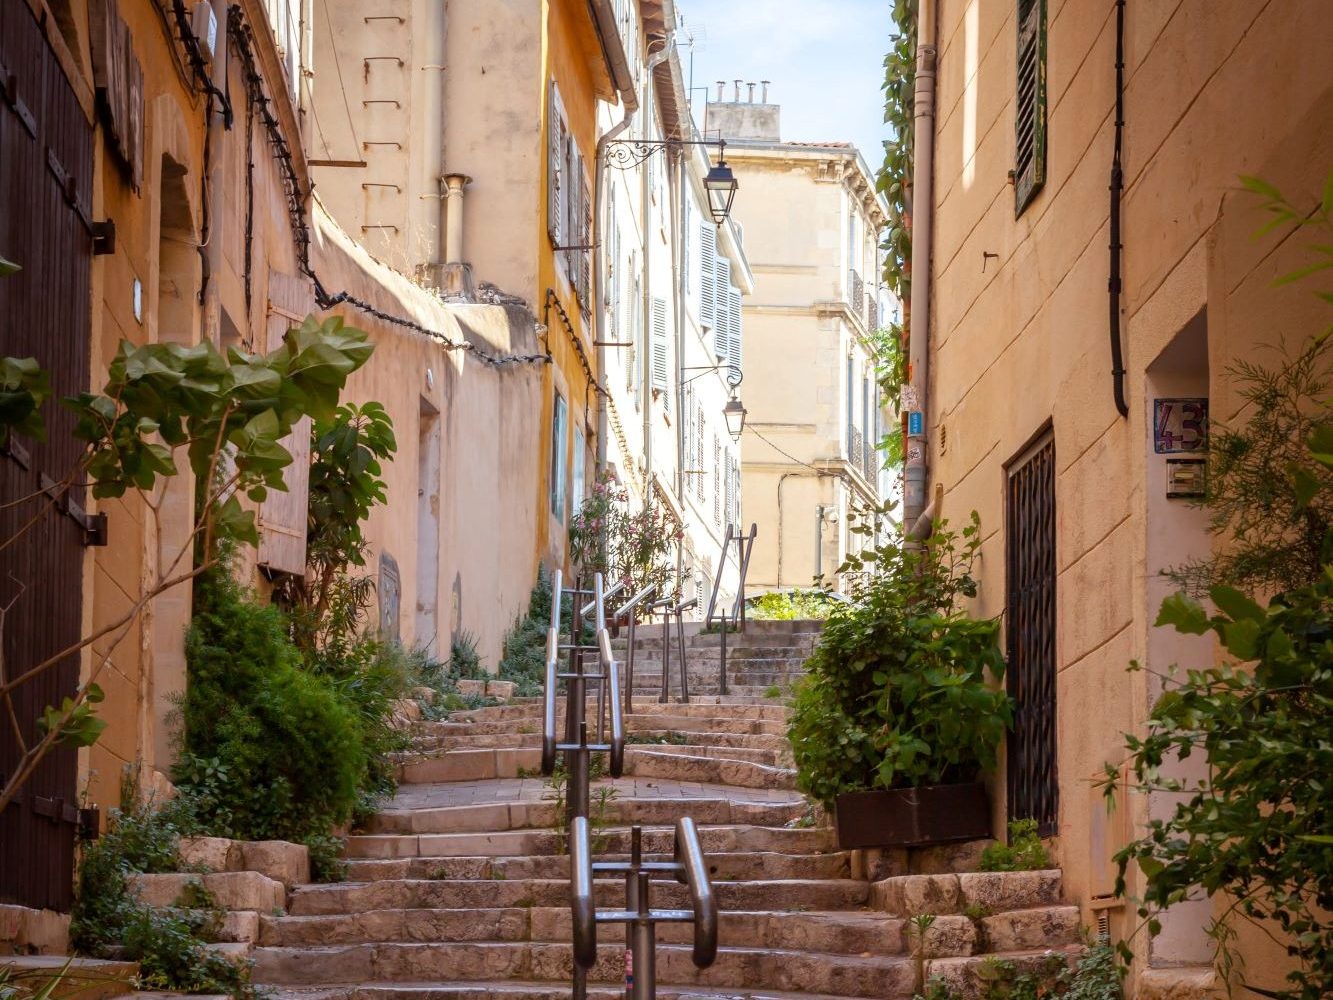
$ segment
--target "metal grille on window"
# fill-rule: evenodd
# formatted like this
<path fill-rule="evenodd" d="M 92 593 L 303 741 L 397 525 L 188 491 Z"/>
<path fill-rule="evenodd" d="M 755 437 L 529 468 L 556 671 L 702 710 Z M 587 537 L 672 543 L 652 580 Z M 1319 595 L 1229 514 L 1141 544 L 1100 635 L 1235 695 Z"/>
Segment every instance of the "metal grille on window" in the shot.
<path fill-rule="evenodd" d="M 705 478 L 702 470 L 705 457 L 705 421 L 703 412 L 701 407 L 696 415 L 696 465 L 700 470 L 695 478 L 697 499 L 701 504 L 705 497 Z"/>
<path fill-rule="evenodd" d="M 713 515 L 715 524 L 720 526 L 722 522 L 721 502 L 722 498 L 721 475 L 721 447 L 719 438 L 714 434 L 713 443 Z"/>
<path fill-rule="evenodd" d="M 1006 585 L 1007 687 L 1015 702 L 1015 721 L 1008 743 L 1007 762 L 1008 818 L 1035 818 L 1043 837 L 1056 833 L 1058 814 L 1058 789 L 1056 771 L 1056 560 L 1055 457 L 1053 436 L 1048 435 L 1009 469 L 1006 520 Z"/>
<path fill-rule="evenodd" d="M 1014 178 L 1016 214 L 1020 214 L 1044 184 L 1046 161 L 1046 17 L 1045 0 L 1018 0 L 1017 28 L 1016 139 Z"/>

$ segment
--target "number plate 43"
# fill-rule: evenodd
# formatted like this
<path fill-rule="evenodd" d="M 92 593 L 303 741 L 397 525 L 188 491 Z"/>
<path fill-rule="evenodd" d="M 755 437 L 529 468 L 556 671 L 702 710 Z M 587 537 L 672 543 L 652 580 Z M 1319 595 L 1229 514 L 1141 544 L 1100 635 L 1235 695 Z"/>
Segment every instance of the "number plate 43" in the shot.
<path fill-rule="evenodd" d="M 1198 452 L 1206 450 L 1208 429 L 1208 398 L 1159 398 L 1154 400 L 1154 451 L 1159 454 L 1168 454 Z"/>

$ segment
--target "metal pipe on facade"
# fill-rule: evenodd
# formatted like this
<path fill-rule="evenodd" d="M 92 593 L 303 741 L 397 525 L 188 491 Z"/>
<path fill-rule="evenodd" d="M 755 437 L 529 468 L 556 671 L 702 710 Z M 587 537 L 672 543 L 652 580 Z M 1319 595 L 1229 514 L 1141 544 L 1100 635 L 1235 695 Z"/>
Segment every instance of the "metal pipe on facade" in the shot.
<path fill-rule="evenodd" d="M 933 172 L 936 62 L 937 56 L 934 0 L 919 0 L 914 100 L 914 150 L 911 205 L 911 233 L 912 237 L 909 354 L 910 383 L 915 399 L 909 414 L 904 471 L 903 524 L 913 525 L 925 507 L 928 475 L 928 417 L 930 300 L 933 211 Z"/>
<path fill-rule="evenodd" d="M 1125 391 L 1125 372 L 1120 317 L 1121 283 L 1121 203 L 1123 188 L 1122 149 L 1124 118 L 1124 22 L 1125 0 L 1116 0 L 1115 105 L 1113 155 L 1110 180 L 1109 244 L 1110 264 L 1108 285 L 1109 301 L 1109 330 L 1114 400 L 1117 411 L 1122 418 L 1127 417 L 1129 412 Z"/>
<path fill-rule="evenodd" d="M 472 179 L 463 174 L 448 174 L 441 178 L 443 200 L 446 204 L 445 219 L 444 262 L 448 265 L 458 265 L 464 263 L 463 208 L 464 188 Z"/>
<path fill-rule="evenodd" d="M 225 109 L 210 99 L 205 106 L 213 110 L 207 125 L 206 151 L 211 155 L 204 196 L 207 201 L 209 225 L 204 261 L 207 272 L 204 276 L 206 283 L 202 305 L 203 309 L 204 339 L 221 349 L 222 312 L 219 281 L 224 265 L 222 221 L 225 216 L 225 193 L 228 189 L 226 170 L 228 161 L 222 154 L 226 128 Z M 226 93 L 228 89 L 229 20 L 228 15 L 230 0 L 212 0 L 216 26 L 216 45 L 210 72 L 210 82 L 217 93 Z M 245 318 L 245 327 L 248 340 L 249 317 Z"/>

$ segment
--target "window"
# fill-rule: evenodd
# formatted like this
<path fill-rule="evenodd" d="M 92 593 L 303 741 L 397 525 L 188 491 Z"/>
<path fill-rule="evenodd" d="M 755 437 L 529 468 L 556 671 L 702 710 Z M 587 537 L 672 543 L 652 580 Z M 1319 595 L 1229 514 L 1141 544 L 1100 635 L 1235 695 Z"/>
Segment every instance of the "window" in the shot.
<path fill-rule="evenodd" d="M 721 481 L 722 471 L 722 456 L 720 438 L 715 434 L 713 438 L 713 467 L 712 471 L 713 487 L 713 515 L 715 524 L 720 527 L 722 523 L 722 485 Z"/>
<path fill-rule="evenodd" d="M 562 251 L 566 275 L 585 315 L 591 314 L 591 251 L 585 248 L 591 244 L 592 202 L 584 161 L 570 128 L 557 85 L 552 79 L 549 89 L 548 116 L 548 193 L 547 210 L 548 232 L 554 246 L 571 248 Z"/>
<path fill-rule="evenodd" d="M 1017 33 L 1016 127 L 1016 144 L 1014 177 L 1016 214 L 1021 214 L 1044 184 L 1046 161 L 1046 15 L 1045 0 L 1018 0 Z"/>
<path fill-rule="evenodd" d="M 566 439 L 567 409 L 565 401 L 557 391 L 554 398 L 552 433 L 551 472 L 551 513 L 563 523 L 565 514 L 565 500 L 567 481 L 567 458 Z"/>
<path fill-rule="evenodd" d="M 564 243 L 564 227 L 567 210 L 565 205 L 568 195 L 566 190 L 565 161 L 567 132 L 565 114 L 557 86 L 553 79 L 549 85 L 548 100 L 547 146 L 548 164 L 547 217 L 549 237 L 555 247 Z"/>
<path fill-rule="evenodd" d="M 574 434 L 573 457 L 571 487 L 571 514 L 577 516 L 586 497 L 586 440 L 584 430 L 580 427 L 576 427 Z"/>
<path fill-rule="evenodd" d="M 665 298 L 654 297 L 652 301 L 651 334 L 651 384 L 653 389 L 659 393 L 665 411 L 670 412 L 670 356 L 667 317 L 667 303 Z"/>
<path fill-rule="evenodd" d="M 700 301 L 700 323 L 711 328 L 716 325 L 715 270 L 717 261 L 716 248 L 716 232 L 708 222 L 702 222 L 699 229 Z"/>

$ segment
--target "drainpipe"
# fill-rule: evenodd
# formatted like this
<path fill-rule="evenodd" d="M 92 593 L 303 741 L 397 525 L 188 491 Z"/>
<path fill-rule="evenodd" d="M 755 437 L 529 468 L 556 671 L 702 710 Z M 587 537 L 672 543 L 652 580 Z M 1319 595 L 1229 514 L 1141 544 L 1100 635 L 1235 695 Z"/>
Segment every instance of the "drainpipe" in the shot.
<path fill-rule="evenodd" d="M 463 242 L 463 210 L 464 188 L 472 179 L 463 174 L 448 174 L 441 178 L 442 200 L 446 207 L 445 213 L 444 262 L 447 267 L 461 266 L 465 262 Z"/>
<path fill-rule="evenodd" d="M 438 211 L 437 227 L 434 244 L 429 278 L 438 290 L 444 287 L 446 264 L 453 260 L 447 253 L 448 201 L 448 179 L 445 175 L 447 108 L 446 94 L 447 24 L 446 3 L 427 4 L 427 15 L 425 27 L 429 41 L 431 58 L 423 70 L 433 70 L 439 73 L 438 86 L 427 89 L 427 102 L 438 103 L 435 134 L 430 145 L 430 169 L 437 182 Z M 431 109 L 427 107 L 427 121 Z"/>
<path fill-rule="evenodd" d="M 1129 412 L 1125 391 L 1125 374 L 1120 317 L 1121 279 L 1121 200 L 1123 188 L 1123 175 L 1121 158 L 1124 120 L 1123 102 L 1124 90 L 1124 22 L 1125 0 L 1116 0 L 1115 111 L 1113 155 L 1110 182 L 1109 249 L 1110 253 L 1109 298 L 1109 328 L 1114 400 L 1117 411 L 1122 418 L 1127 417 Z"/>
<path fill-rule="evenodd" d="M 930 290 L 933 210 L 934 96 L 937 52 L 934 0 L 919 0 L 914 102 L 914 153 L 911 202 L 912 234 L 909 354 L 910 385 L 916 401 L 910 413 L 904 472 L 903 525 L 914 525 L 926 507 L 928 441 L 927 437 L 929 370 Z"/>
<path fill-rule="evenodd" d="M 619 94 L 624 105 L 623 118 L 598 139 L 594 166 L 593 259 L 593 304 L 594 341 L 597 353 L 598 374 L 606 373 L 605 324 L 604 309 L 605 261 L 603 224 L 604 210 L 603 206 L 606 180 L 606 151 L 608 144 L 627 130 L 639 105 L 637 95 L 633 89 L 625 89 Z M 607 462 L 608 415 L 606 402 L 597 394 L 597 434 L 596 463 L 599 474 L 605 467 Z"/>
<path fill-rule="evenodd" d="M 222 224 L 225 214 L 225 193 L 228 189 L 226 171 L 226 159 L 223 154 L 227 125 L 223 108 L 210 100 L 213 112 L 208 123 L 207 149 L 211 160 L 207 180 L 207 190 L 209 229 L 204 256 L 206 284 L 202 303 L 203 311 L 204 339 L 221 350 L 221 306 L 219 280 L 224 267 Z M 228 20 L 229 0 L 213 0 L 212 4 L 216 21 L 216 42 L 210 77 L 211 83 L 218 92 L 226 93 L 229 49 Z M 242 325 L 248 339 L 250 319 L 247 315 Z"/>

